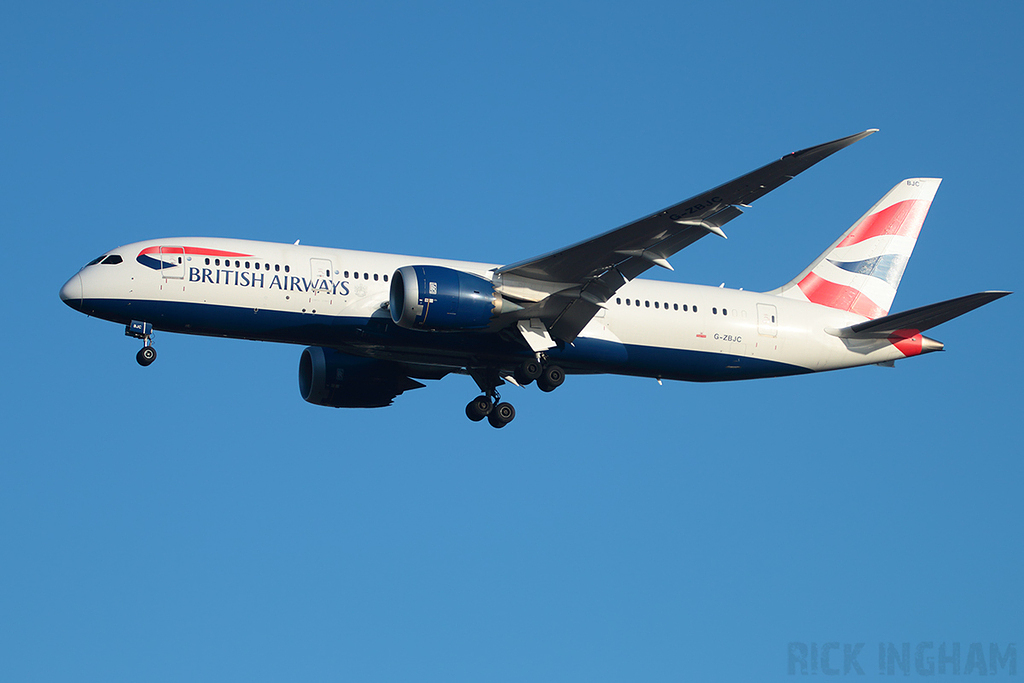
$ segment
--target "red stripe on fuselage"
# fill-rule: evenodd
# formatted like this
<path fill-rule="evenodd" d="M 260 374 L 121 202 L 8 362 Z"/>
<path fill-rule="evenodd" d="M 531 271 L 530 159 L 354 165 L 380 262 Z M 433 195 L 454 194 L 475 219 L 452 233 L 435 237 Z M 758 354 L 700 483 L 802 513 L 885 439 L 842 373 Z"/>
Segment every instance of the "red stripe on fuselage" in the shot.
<path fill-rule="evenodd" d="M 252 255 L 242 253 L 211 249 L 192 247 L 182 247 L 162 245 L 145 248 L 138 255 L 158 253 L 162 248 L 170 250 L 175 249 L 183 249 L 185 254 L 194 255 L 230 257 L 249 257 Z M 175 251 L 167 251 L 166 253 L 179 253 Z"/>
<path fill-rule="evenodd" d="M 888 311 L 880 307 L 861 292 L 849 286 L 837 284 L 822 278 L 812 272 L 798 283 L 798 287 L 811 302 L 837 309 L 852 312 L 870 319 L 873 319 L 887 315 Z"/>
<path fill-rule="evenodd" d="M 931 203 L 923 200 L 905 200 L 868 216 L 846 237 L 836 247 L 841 247 L 853 245 L 870 238 L 886 235 L 896 235 L 917 238 Z"/>

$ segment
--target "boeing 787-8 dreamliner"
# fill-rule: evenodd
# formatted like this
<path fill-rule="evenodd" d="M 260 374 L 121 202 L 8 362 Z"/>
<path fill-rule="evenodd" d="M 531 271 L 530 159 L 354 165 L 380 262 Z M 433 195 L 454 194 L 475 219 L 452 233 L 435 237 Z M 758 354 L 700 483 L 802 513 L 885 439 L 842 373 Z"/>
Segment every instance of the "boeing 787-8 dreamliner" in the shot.
<path fill-rule="evenodd" d="M 774 291 L 758 292 L 640 279 L 650 267 L 672 268 L 667 259 L 706 235 L 726 236 L 722 228 L 753 202 L 835 152 L 875 132 L 870 130 L 790 154 L 750 173 L 619 228 L 534 258 L 504 265 L 221 238 L 189 237 L 154 239 L 118 247 L 89 262 L 61 288 L 60 299 L 78 311 L 120 324 L 144 343 L 136 358 L 145 367 L 157 358 L 150 338 L 154 330 L 306 345 L 299 360 L 299 389 L 306 402 L 333 407 L 383 407 L 402 393 L 452 373 L 469 374 L 482 392 L 465 407 L 468 418 L 504 428 L 516 415 L 511 403 L 501 401 L 497 388 L 508 382 L 553 391 L 570 375 L 607 373 L 686 381 L 723 381 L 783 376 L 892 362 L 944 348 L 922 332 L 1010 293 L 991 290 L 890 315 L 890 308 L 940 179 L 902 179 L 799 275 Z"/>

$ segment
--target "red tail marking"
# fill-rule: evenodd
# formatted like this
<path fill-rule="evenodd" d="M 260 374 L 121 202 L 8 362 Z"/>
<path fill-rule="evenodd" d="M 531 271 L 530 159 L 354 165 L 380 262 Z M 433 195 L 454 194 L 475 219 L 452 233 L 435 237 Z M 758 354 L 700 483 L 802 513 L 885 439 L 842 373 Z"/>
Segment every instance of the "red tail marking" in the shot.
<path fill-rule="evenodd" d="M 905 200 L 866 217 L 857 228 L 838 244 L 837 247 L 849 246 L 870 238 L 885 235 L 896 235 L 917 238 L 931 203 L 924 200 Z"/>
<path fill-rule="evenodd" d="M 798 283 L 798 287 L 811 302 L 837 309 L 848 311 L 873 319 L 887 315 L 888 311 L 880 307 L 861 292 L 849 286 L 837 284 L 822 278 L 811 272 L 802 280 Z"/>

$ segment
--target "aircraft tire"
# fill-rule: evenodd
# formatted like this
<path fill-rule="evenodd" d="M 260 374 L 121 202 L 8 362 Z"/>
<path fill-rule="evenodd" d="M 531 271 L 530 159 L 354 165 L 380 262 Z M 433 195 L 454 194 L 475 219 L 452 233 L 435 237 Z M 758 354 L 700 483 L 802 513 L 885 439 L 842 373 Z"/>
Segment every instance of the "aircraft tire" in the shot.
<path fill-rule="evenodd" d="M 489 423 L 496 428 L 502 428 L 512 421 L 515 417 L 516 413 L 514 407 L 508 403 L 498 403 L 494 408 L 487 416 Z"/>
<path fill-rule="evenodd" d="M 556 389 L 564 382 L 565 376 L 564 372 L 558 365 L 552 365 L 546 367 L 538 380 L 538 387 L 543 391 L 550 392 Z"/>
<path fill-rule="evenodd" d="M 137 354 L 136 359 L 139 364 L 144 367 L 147 367 L 155 361 L 157 354 L 155 350 L 152 346 L 144 346 Z"/>
<path fill-rule="evenodd" d="M 481 421 L 491 413 L 493 409 L 493 405 L 490 399 L 485 396 L 481 396 L 472 400 L 466 407 L 466 414 L 469 419 L 475 422 Z"/>
<path fill-rule="evenodd" d="M 543 371 L 541 363 L 534 359 L 528 359 L 518 366 L 515 370 L 514 377 L 521 386 L 526 386 L 540 377 Z"/>

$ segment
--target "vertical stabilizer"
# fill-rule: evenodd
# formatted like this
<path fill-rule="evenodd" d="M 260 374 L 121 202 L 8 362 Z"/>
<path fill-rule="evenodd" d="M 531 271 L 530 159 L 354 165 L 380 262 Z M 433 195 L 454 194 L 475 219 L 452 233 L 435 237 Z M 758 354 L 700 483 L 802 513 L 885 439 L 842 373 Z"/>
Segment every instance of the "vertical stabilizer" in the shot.
<path fill-rule="evenodd" d="M 891 190 L 817 259 L 792 281 L 772 293 L 780 296 L 807 301 L 858 314 L 870 319 L 888 315 L 901 279 L 936 191 L 942 179 L 933 178 L 915 178 L 902 181 Z"/>

